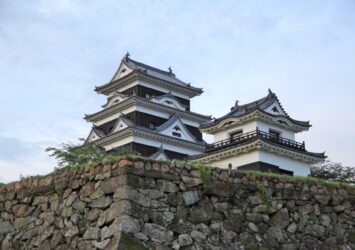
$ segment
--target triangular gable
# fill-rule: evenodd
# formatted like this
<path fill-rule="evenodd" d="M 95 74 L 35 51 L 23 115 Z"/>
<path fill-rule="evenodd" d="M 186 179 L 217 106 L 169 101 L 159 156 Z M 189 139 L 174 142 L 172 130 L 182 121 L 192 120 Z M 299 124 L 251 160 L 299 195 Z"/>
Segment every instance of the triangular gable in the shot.
<path fill-rule="evenodd" d="M 166 155 L 163 147 L 161 146 L 158 151 L 150 156 L 150 158 L 152 158 L 156 160 L 164 161 L 169 160 L 168 156 Z"/>
<path fill-rule="evenodd" d="M 262 110 L 273 115 L 279 115 L 287 117 L 287 115 L 280 104 L 279 101 L 275 100 L 273 103 L 266 108 Z"/>
<path fill-rule="evenodd" d="M 107 103 L 102 106 L 103 108 L 107 108 L 112 106 L 125 100 L 129 98 L 129 97 L 123 94 L 116 92 L 108 99 Z"/>
<path fill-rule="evenodd" d="M 129 66 L 125 64 L 123 60 L 122 61 L 116 72 L 112 78 L 110 82 L 115 81 L 127 75 L 133 71 L 130 67 L 127 67 Z"/>
<path fill-rule="evenodd" d="M 185 111 L 186 110 L 186 106 L 182 105 L 175 97 L 170 94 L 166 94 L 160 97 L 156 97 L 152 98 L 152 101 L 156 103 L 162 104 L 166 106 L 168 106 L 177 109 Z"/>
<path fill-rule="evenodd" d="M 119 118 L 117 120 L 111 132 L 109 133 L 114 133 L 122 130 L 130 126 L 132 124 L 125 118 L 124 118 L 122 114 L 121 114 Z"/>
<path fill-rule="evenodd" d="M 93 127 L 89 134 L 86 140 L 86 142 L 92 142 L 97 140 L 103 137 L 102 136 L 96 129 L 95 129 Z"/>
<path fill-rule="evenodd" d="M 182 122 L 179 116 L 175 115 L 172 117 L 166 122 L 159 127 L 157 127 L 157 131 L 161 134 L 165 135 L 179 139 L 181 139 L 193 142 L 198 142 L 197 140 L 190 132 Z"/>

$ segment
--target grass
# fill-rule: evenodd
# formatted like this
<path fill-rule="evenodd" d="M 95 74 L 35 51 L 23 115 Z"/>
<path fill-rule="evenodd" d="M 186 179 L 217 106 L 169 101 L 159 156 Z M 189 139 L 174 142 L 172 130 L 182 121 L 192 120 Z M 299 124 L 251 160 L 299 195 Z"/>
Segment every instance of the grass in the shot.
<path fill-rule="evenodd" d="M 237 172 L 247 174 L 252 174 L 256 176 L 265 177 L 286 178 L 287 180 L 291 180 L 300 181 L 304 183 L 311 184 L 316 184 L 314 185 L 321 184 L 330 187 L 342 187 L 348 189 L 355 189 L 355 185 L 354 185 L 347 183 L 338 181 L 326 180 L 313 177 L 293 176 L 286 175 L 274 173 L 267 172 L 253 171 L 241 170 L 237 170 Z"/>

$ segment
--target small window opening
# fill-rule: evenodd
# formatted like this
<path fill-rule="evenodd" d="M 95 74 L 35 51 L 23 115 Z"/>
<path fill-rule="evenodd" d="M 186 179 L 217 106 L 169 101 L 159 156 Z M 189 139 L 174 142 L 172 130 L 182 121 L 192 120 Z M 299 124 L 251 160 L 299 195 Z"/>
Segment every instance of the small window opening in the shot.
<path fill-rule="evenodd" d="M 243 132 L 243 130 L 238 130 L 238 131 L 231 133 L 230 136 L 233 140 L 234 139 L 240 136 Z"/>
<path fill-rule="evenodd" d="M 154 122 L 150 122 L 150 126 L 149 124 L 150 129 L 155 129 L 156 124 Z"/>
<path fill-rule="evenodd" d="M 148 93 L 146 93 L 145 96 L 148 100 L 150 98 L 150 94 Z"/>
<path fill-rule="evenodd" d="M 172 131 L 172 135 L 177 137 L 181 138 L 181 133 L 173 132 Z"/>
<path fill-rule="evenodd" d="M 279 139 L 280 137 L 281 132 L 280 134 L 280 132 L 275 130 L 269 129 L 269 133 L 271 137 L 275 139 Z"/>

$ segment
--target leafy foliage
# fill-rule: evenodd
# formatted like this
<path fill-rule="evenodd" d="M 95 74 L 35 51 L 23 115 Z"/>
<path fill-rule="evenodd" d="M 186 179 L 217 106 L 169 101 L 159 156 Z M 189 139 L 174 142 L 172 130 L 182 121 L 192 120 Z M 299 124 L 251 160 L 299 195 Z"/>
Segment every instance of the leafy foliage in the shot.
<path fill-rule="evenodd" d="M 337 181 L 344 182 L 352 184 L 355 184 L 355 168 L 347 166 L 346 167 L 344 166 L 340 163 L 335 163 L 328 160 L 322 162 L 321 163 L 315 164 L 311 167 L 311 176 L 314 177 L 327 180 Z"/>
<path fill-rule="evenodd" d="M 90 163 L 98 162 L 105 158 L 107 154 L 103 148 L 97 146 L 91 142 L 87 142 L 83 139 L 79 139 L 81 143 L 77 144 L 68 143 L 64 143 L 59 147 L 50 147 L 46 148 L 46 152 L 50 152 L 50 156 L 56 158 L 58 162 L 58 167 L 65 167 L 69 166 L 74 167 L 78 167 Z"/>
<path fill-rule="evenodd" d="M 196 167 L 200 173 L 201 177 L 204 182 L 210 181 L 211 180 L 212 172 L 212 168 L 213 167 L 202 164 L 197 164 Z"/>
<path fill-rule="evenodd" d="M 258 181 L 256 181 L 256 185 L 257 191 L 256 193 L 258 197 L 262 199 L 269 209 L 271 206 L 271 200 L 269 196 L 268 192 L 266 188 L 263 184 L 262 182 Z"/>

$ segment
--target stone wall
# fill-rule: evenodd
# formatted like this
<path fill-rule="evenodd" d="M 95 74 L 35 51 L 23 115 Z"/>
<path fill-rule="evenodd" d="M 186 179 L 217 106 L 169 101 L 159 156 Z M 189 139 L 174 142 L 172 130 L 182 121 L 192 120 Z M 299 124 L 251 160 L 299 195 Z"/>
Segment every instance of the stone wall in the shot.
<path fill-rule="evenodd" d="M 42 178 L 32 178 L 0 187 L 0 241 L 1 249 L 173 249 L 355 249 L 355 188 L 327 185 L 298 178 L 265 176 L 218 169 L 196 168 L 177 163 L 162 163 L 151 161 L 135 160 L 124 157 L 114 164 L 104 163 L 97 166 L 74 169 L 64 169 Z"/>

